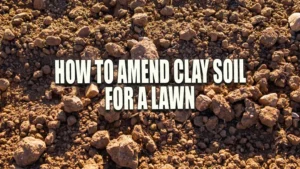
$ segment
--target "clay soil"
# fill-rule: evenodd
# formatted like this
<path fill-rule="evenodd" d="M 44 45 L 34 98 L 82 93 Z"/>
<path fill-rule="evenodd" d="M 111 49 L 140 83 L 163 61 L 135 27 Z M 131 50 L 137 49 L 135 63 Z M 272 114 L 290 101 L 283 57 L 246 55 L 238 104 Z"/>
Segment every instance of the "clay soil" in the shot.
<path fill-rule="evenodd" d="M 143 169 L 202 168 L 288 168 L 300 168 L 300 132 L 299 128 L 300 96 L 300 59 L 300 33 L 291 30 L 288 18 L 292 14 L 300 11 L 300 0 L 152 0 L 1 0 L 0 6 L 0 168 L 59 169 L 83 169 L 139 168 Z M 245 59 L 245 67 L 247 80 L 247 84 L 214 84 L 196 85 L 196 110 L 184 111 L 137 111 L 105 112 L 103 107 L 104 89 L 105 85 L 84 85 L 80 84 L 66 85 L 54 85 L 54 59 L 111 59 L 115 61 L 121 58 L 136 58 L 138 57 L 150 59 L 160 58 L 172 61 L 177 58 L 188 59 L 238 59 Z M 137 54 L 142 49 L 147 53 Z"/>

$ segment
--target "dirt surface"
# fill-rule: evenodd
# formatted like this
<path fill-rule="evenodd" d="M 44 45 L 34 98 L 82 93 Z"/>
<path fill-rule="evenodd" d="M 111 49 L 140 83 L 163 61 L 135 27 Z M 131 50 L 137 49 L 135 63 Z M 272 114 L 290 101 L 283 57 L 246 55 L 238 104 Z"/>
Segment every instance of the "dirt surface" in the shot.
<path fill-rule="evenodd" d="M 300 136 L 299 123 L 300 101 L 300 77 L 299 70 L 300 26 L 300 0 L 294 0 L 153 0 L 105 0 L 101 1 L 81 0 L 2 0 L 0 4 L 0 97 L 0 168 L 80 169 L 106 169 L 126 167 L 133 168 L 165 169 L 180 168 L 300 168 Z M 210 84 L 196 86 L 196 111 L 138 111 L 104 112 L 104 85 L 75 85 L 63 86 L 54 84 L 54 59 L 105 59 L 107 58 L 116 61 L 121 58 L 143 58 L 152 59 L 163 58 L 171 61 L 177 58 L 193 59 L 238 58 L 246 59 L 247 84 Z M 93 68 L 93 79 L 96 70 Z"/>

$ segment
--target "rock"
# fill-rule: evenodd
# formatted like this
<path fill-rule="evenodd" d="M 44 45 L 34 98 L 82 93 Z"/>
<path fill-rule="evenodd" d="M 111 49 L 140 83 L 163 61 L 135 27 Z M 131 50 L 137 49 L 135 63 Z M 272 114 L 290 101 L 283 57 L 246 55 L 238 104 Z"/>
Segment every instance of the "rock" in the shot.
<path fill-rule="evenodd" d="M 175 169 L 175 167 L 173 167 L 173 166 L 169 164 L 167 164 L 163 165 L 160 169 Z"/>
<path fill-rule="evenodd" d="M 102 149 L 107 148 L 105 147 L 109 144 L 110 138 L 108 131 L 104 130 L 102 131 L 98 131 L 94 134 L 93 134 L 90 144 L 94 147 L 98 149 Z"/>
<path fill-rule="evenodd" d="M 86 46 L 84 50 L 83 51 L 82 53 L 81 51 L 81 59 L 86 60 L 92 60 L 92 62 L 93 64 L 96 59 L 101 59 L 100 56 L 100 51 L 99 49 L 92 46 Z"/>
<path fill-rule="evenodd" d="M 259 103 L 262 105 L 267 106 L 275 107 L 277 106 L 278 98 L 277 93 L 270 93 L 272 94 L 268 94 L 263 96 L 259 99 Z"/>
<path fill-rule="evenodd" d="M 125 56 L 126 53 L 124 49 L 119 45 L 115 43 L 107 43 L 105 46 L 105 48 L 108 54 L 114 57 L 119 58 Z"/>
<path fill-rule="evenodd" d="M 136 169 L 138 166 L 138 153 L 140 152 L 140 148 L 138 144 L 137 143 L 133 141 L 131 137 L 127 135 L 122 135 L 115 139 L 113 140 L 108 144 L 106 149 L 108 153 L 112 159 L 115 163 L 122 167 L 127 167 L 132 169 Z"/>
<path fill-rule="evenodd" d="M 61 44 L 61 38 L 57 36 L 47 36 L 46 40 L 46 44 L 50 46 L 56 46 Z"/>
<path fill-rule="evenodd" d="M 88 123 L 87 128 L 88 134 L 91 134 L 89 135 L 96 133 L 98 129 L 98 125 L 97 122 L 91 121 L 93 122 L 90 122 Z"/>
<path fill-rule="evenodd" d="M 228 99 L 230 103 L 234 103 L 240 101 L 241 101 L 252 96 L 252 95 L 248 88 L 244 87 L 241 87 L 243 88 L 232 90 L 234 91 L 229 92 L 229 93 L 226 97 L 227 101 Z"/>
<path fill-rule="evenodd" d="M 35 71 L 33 74 L 33 78 L 36 79 L 37 79 L 43 76 L 43 72 L 39 70 Z"/>
<path fill-rule="evenodd" d="M 289 16 L 288 20 L 290 27 L 292 30 L 293 31 L 298 32 L 296 31 L 300 31 L 300 13 L 293 13 L 293 14 Z"/>
<path fill-rule="evenodd" d="M 298 76 L 290 76 L 289 81 L 288 79 L 288 84 L 291 89 L 295 90 L 299 89 L 300 83 L 300 77 Z"/>
<path fill-rule="evenodd" d="M 261 4 L 257 3 L 256 3 L 250 8 L 251 10 L 252 11 L 256 13 L 261 13 L 262 8 Z"/>
<path fill-rule="evenodd" d="M 67 119 L 67 125 L 69 126 L 73 126 L 77 121 L 76 117 L 71 115 L 71 117 L 70 115 Z"/>
<path fill-rule="evenodd" d="M 164 8 L 160 10 L 161 15 L 166 16 L 172 16 L 174 13 L 174 8 L 171 6 L 165 6 Z"/>
<path fill-rule="evenodd" d="M 94 4 L 91 8 L 91 11 L 94 13 L 99 13 L 101 10 L 102 4 L 98 3 Z"/>
<path fill-rule="evenodd" d="M 47 75 L 51 73 L 51 69 L 49 65 L 46 65 L 42 67 L 42 71 L 44 75 L 45 73 Z"/>
<path fill-rule="evenodd" d="M 144 139 L 146 143 L 145 147 L 146 147 L 147 150 L 151 153 L 155 152 L 157 148 L 157 147 L 155 143 L 151 137 L 147 136 L 144 138 Z"/>
<path fill-rule="evenodd" d="M 210 107 L 216 116 L 217 116 L 221 119 L 225 120 L 226 122 L 231 121 L 234 117 L 234 113 L 231 108 L 229 104 L 222 95 L 215 95 L 212 100 L 211 106 Z"/>
<path fill-rule="evenodd" d="M 146 0 L 136 0 L 132 1 L 129 5 L 129 7 L 133 10 L 138 7 L 142 7 L 146 5 Z"/>
<path fill-rule="evenodd" d="M 34 47 L 36 47 L 43 48 L 45 45 L 45 40 L 40 38 L 36 38 L 33 43 L 34 43 Z"/>
<path fill-rule="evenodd" d="M 64 96 L 62 100 L 63 100 L 64 106 L 63 105 L 64 111 L 68 113 L 75 112 L 83 110 L 83 104 L 81 100 L 79 100 L 81 99 L 75 96 Z"/>
<path fill-rule="evenodd" d="M 138 44 L 138 41 L 134 39 L 130 39 L 132 40 L 127 40 L 127 47 L 130 49 L 137 44 Z"/>
<path fill-rule="evenodd" d="M 4 32 L 3 38 L 6 40 L 10 41 L 14 39 L 15 38 L 15 34 L 9 29 L 5 29 Z"/>
<path fill-rule="evenodd" d="M 138 14 L 134 14 L 132 18 L 133 20 L 133 24 L 139 26 L 143 27 L 146 26 L 147 22 L 148 24 L 148 17 L 146 13 L 136 13 Z"/>
<path fill-rule="evenodd" d="M 187 110 L 177 110 L 173 113 L 175 113 L 175 120 L 182 123 L 186 121 L 190 116 L 191 115 L 191 111 Z"/>
<path fill-rule="evenodd" d="M 288 134 L 287 137 L 288 140 L 292 145 L 297 146 L 300 144 L 300 137 L 296 136 L 292 134 Z"/>
<path fill-rule="evenodd" d="M 47 26 L 51 25 L 51 24 L 53 20 L 51 16 L 48 16 L 44 18 L 43 23 L 46 27 Z"/>
<path fill-rule="evenodd" d="M 96 97 L 99 93 L 99 91 L 97 85 L 94 83 L 92 83 L 86 88 L 85 95 L 87 98 L 92 98 Z"/>
<path fill-rule="evenodd" d="M 218 117 L 214 116 L 212 116 L 212 118 L 211 116 L 205 124 L 206 129 L 207 127 L 207 130 L 211 131 L 215 129 L 218 124 Z"/>
<path fill-rule="evenodd" d="M 266 28 L 263 32 L 262 30 L 262 33 L 260 37 L 260 39 L 259 39 L 261 44 L 268 48 L 272 47 L 277 42 L 278 36 L 278 35 L 273 28 L 269 27 L 270 28 Z"/>
<path fill-rule="evenodd" d="M 212 101 L 209 97 L 201 94 L 196 98 L 196 109 L 200 111 L 204 111 L 204 110 L 208 109 Z"/>
<path fill-rule="evenodd" d="M 106 111 L 105 108 L 105 99 L 102 99 L 100 102 L 100 106 L 98 107 L 98 111 L 100 115 L 104 116 L 105 120 L 109 122 L 110 123 L 114 122 L 120 119 L 120 112 L 114 111 L 112 108 L 110 111 Z"/>
<path fill-rule="evenodd" d="M 134 45 L 130 51 L 132 59 L 158 59 L 159 57 L 156 46 L 155 45 L 152 41 L 147 38 L 146 38 Z"/>
<path fill-rule="evenodd" d="M 45 141 L 46 145 L 50 145 L 54 143 L 56 136 L 56 132 L 54 130 L 50 130 L 45 139 Z"/>
<path fill-rule="evenodd" d="M 256 104 L 250 100 L 249 99 L 245 99 L 245 112 L 243 114 L 241 121 L 238 125 L 239 130 L 240 129 L 244 129 L 252 127 L 253 125 L 257 123 L 259 114 L 260 112 L 260 106 Z"/>
<path fill-rule="evenodd" d="M 85 164 L 82 169 L 99 169 L 98 165 L 96 164 Z"/>
<path fill-rule="evenodd" d="M 34 9 L 41 10 L 45 9 L 46 5 L 45 0 L 34 0 L 33 3 L 33 5 Z"/>
<path fill-rule="evenodd" d="M 189 41 L 190 40 L 196 36 L 197 35 L 195 30 L 190 28 L 180 31 L 179 36 L 180 34 L 180 39 L 183 40 Z"/>
<path fill-rule="evenodd" d="M 144 133 L 141 125 L 135 125 L 132 132 L 132 138 L 134 141 L 138 141 L 137 142 L 142 140 L 145 136 L 145 134 Z"/>
<path fill-rule="evenodd" d="M 170 47 L 171 43 L 169 40 L 164 39 L 160 39 L 159 42 L 160 46 L 165 47 L 163 48 L 167 48 Z"/>
<path fill-rule="evenodd" d="M 209 16 L 211 16 L 215 14 L 217 12 L 213 9 L 211 9 L 207 8 L 209 9 L 205 9 L 203 13 L 204 13 L 204 15 L 208 17 Z"/>
<path fill-rule="evenodd" d="M 36 139 L 32 137 L 24 137 L 18 144 L 18 146 L 16 150 L 15 151 L 13 156 L 17 164 L 18 165 L 23 167 L 28 165 L 32 164 L 37 161 L 46 149 L 46 145 L 45 142 L 39 139 Z"/>
<path fill-rule="evenodd" d="M 79 29 L 76 33 L 79 37 L 84 38 L 89 36 L 91 32 L 90 28 L 87 26 L 83 26 L 83 27 Z"/>
<path fill-rule="evenodd" d="M 0 91 L 4 91 L 8 89 L 7 88 L 10 86 L 10 81 L 9 83 L 8 79 L 2 78 L 0 78 Z"/>
<path fill-rule="evenodd" d="M 259 114 L 259 118 L 262 124 L 263 124 L 271 128 L 275 125 L 279 117 L 279 113 L 280 113 L 278 109 L 268 106 L 267 106 L 262 109 L 261 108 L 261 113 Z"/>
<path fill-rule="evenodd" d="M 255 72 L 253 77 L 256 82 L 260 81 L 261 79 L 266 78 L 268 80 L 270 76 L 270 70 L 268 69 L 263 69 L 259 70 Z"/>
<path fill-rule="evenodd" d="M 291 100 L 292 100 L 296 102 L 300 103 L 300 89 L 293 91 L 290 93 L 290 96 Z"/>

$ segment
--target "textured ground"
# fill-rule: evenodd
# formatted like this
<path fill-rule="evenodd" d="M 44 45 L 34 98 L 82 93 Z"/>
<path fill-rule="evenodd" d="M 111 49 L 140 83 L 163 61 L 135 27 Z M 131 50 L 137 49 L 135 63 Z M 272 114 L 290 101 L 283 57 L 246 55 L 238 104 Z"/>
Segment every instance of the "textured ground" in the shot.
<path fill-rule="evenodd" d="M 1 0 L 0 5 L 0 122 L 0 168 L 39 168 L 43 169 L 76 168 L 92 169 L 97 168 L 118 168 L 122 167 L 159 169 L 189 168 L 300 168 L 299 154 L 300 136 L 299 124 L 300 100 L 300 86 L 299 62 L 300 34 L 291 30 L 288 19 L 291 14 L 300 11 L 300 0 L 259 0 L 255 1 L 241 0 L 117 0 Z M 167 111 L 159 112 L 145 111 L 141 112 L 133 111 L 112 112 L 106 113 L 103 109 L 104 85 L 76 85 L 60 86 L 54 84 L 54 59 L 104 59 L 109 58 L 115 61 L 121 58 L 138 58 L 136 57 L 169 59 L 182 58 L 192 59 L 239 58 L 245 59 L 246 65 L 247 84 L 196 85 L 197 110 L 189 111 Z M 147 52 L 140 54 L 136 54 L 141 48 Z"/>

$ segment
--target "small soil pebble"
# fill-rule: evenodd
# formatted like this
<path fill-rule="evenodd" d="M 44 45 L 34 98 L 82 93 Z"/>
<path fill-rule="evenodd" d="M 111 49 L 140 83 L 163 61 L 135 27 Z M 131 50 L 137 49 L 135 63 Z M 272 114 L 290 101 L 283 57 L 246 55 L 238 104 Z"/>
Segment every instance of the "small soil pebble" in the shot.
<path fill-rule="evenodd" d="M 262 96 L 259 100 L 259 103 L 265 106 L 267 106 L 276 107 L 278 100 L 278 98 L 277 93 L 273 93 L 266 95 Z"/>
<path fill-rule="evenodd" d="M 229 104 L 222 95 L 215 95 L 212 100 L 211 106 L 210 106 L 215 115 L 222 119 L 226 121 L 231 121 L 234 117 L 234 113 L 231 108 Z"/>
<path fill-rule="evenodd" d="M 119 45 L 115 43 L 107 43 L 105 46 L 105 48 L 109 55 L 113 56 L 114 57 L 119 58 L 125 55 L 125 52 L 123 48 Z"/>
<path fill-rule="evenodd" d="M 146 13 L 139 13 L 135 14 L 132 18 L 133 20 L 133 24 L 135 24 L 135 25 L 143 27 L 146 26 L 147 22 L 148 24 L 148 17 Z"/>
<path fill-rule="evenodd" d="M 278 109 L 268 106 L 264 107 L 261 111 L 259 115 L 259 120 L 260 118 L 261 123 L 271 128 L 275 125 L 279 117 L 279 113 L 280 113 Z"/>
<path fill-rule="evenodd" d="M 161 9 L 160 13 L 162 14 L 160 15 L 167 16 L 172 16 L 174 13 L 174 8 L 171 6 L 167 6 L 165 7 L 162 9 Z"/>
<path fill-rule="evenodd" d="M 208 109 L 212 101 L 209 97 L 201 94 L 196 98 L 196 109 L 200 111 L 204 111 L 204 110 Z"/>
<path fill-rule="evenodd" d="M 67 119 L 67 125 L 69 126 L 73 126 L 77 121 L 76 117 L 74 116 L 69 116 Z"/>
<path fill-rule="evenodd" d="M 18 146 L 16 150 L 15 151 L 13 156 L 17 164 L 18 165 L 24 167 L 22 166 L 26 166 L 32 164 L 37 161 L 46 149 L 46 145 L 44 141 L 31 137 L 24 137 L 18 144 Z"/>
<path fill-rule="evenodd" d="M 57 36 L 48 36 L 46 39 L 46 44 L 50 46 L 56 46 L 61 44 L 61 38 Z"/>
<path fill-rule="evenodd" d="M 149 38 L 144 38 L 143 40 L 135 44 L 130 51 L 132 59 L 158 59 L 159 57 L 156 46 L 155 45 L 152 40 L 147 39 Z"/>
<path fill-rule="evenodd" d="M 270 28 L 266 28 L 263 32 L 262 30 L 262 33 L 260 37 L 260 43 L 266 47 L 269 48 L 273 46 L 277 42 L 278 36 L 278 35 L 273 28 L 269 27 Z"/>
<path fill-rule="evenodd" d="M 33 5 L 34 9 L 41 10 L 45 8 L 46 7 L 46 3 L 44 2 L 47 0 L 33 0 Z"/>
<path fill-rule="evenodd" d="M 86 88 L 85 95 L 87 98 L 94 98 L 95 97 L 99 94 L 99 90 L 96 84 L 94 83 L 92 83 Z"/>
<path fill-rule="evenodd" d="M 10 84 L 9 80 L 4 78 L 0 78 L 0 91 L 4 91 L 8 89 L 7 88 L 11 85 Z"/>
<path fill-rule="evenodd" d="M 81 38 L 88 37 L 90 35 L 91 31 L 89 27 L 87 26 L 85 26 L 81 28 L 75 33 L 80 37 L 83 37 Z"/>
<path fill-rule="evenodd" d="M 188 41 L 195 37 L 197 35 L 195 30 L 190 28 L 183 30 L 179 32 L 180 38 L 180 39 Z"/>
<path fill-rule="evenodd" d="M 81 100 L 79 100 L 81 99 L 75 96 L 65 96 L 63 99 L 64 107 L 63 107 L 65 112 L 69 113 L 74 112 L 81 111 L 83 108 L 83 104 Z"/>
<path fill-rule="evenodd" d="M 91 145 L 96 148 L 98 149 L 102 149 L 106 148 L 106 147 L 108 144 L 110 140 L 110 137 L 108 131 L 104 130 L 102 131 L 97 131 L 97 132 L 93 134 L 91 141 Z"/>
<path fill-rule="evenodd" d="M 9 29 L 5 29 L 4 32 L 3 38 L 6 40 L 10 41 L 14 39 L 15 38 L 15 34 Z"/>
<path fill-rule="evenodd" d="M 138 144 L 132 140 L 131 136 L 126 135 L 122 135 L 117 138 L 118 139 L 111 140 L 109 144 L 107 145 L 106 149 L 108 153 L 112 159 L 115 163 L 122 167 L 127 167 L 132 169 L 136 169 L 138 166 L 138 155 L 140 151 L 140 148 Z"/>

